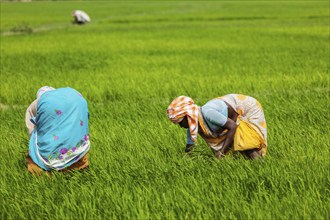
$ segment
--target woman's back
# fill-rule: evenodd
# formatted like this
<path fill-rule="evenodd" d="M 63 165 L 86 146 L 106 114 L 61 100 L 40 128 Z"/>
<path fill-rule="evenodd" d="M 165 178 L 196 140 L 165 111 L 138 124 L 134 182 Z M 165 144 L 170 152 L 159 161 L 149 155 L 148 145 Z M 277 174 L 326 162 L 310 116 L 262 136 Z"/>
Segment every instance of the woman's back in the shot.
<path fill-rule="evenodd" d="M 45 92 L 38 100 L 36 123 L 36 128 L 32 134 L 29 148 L 31 157 L 38 165 L 44 169 L 62 169 L 70 165 L 78 160 L 85 155 L 89 148 L 88 119 L 88 109 L 86 101 L 79 92 L 71 88 L 67 87 Z"/>

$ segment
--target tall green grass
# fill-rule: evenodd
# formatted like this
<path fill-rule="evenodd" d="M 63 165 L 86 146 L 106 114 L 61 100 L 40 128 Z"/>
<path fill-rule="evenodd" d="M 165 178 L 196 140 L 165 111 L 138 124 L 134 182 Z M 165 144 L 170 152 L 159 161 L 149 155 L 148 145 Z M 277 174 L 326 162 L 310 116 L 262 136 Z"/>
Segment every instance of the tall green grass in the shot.
<path fill-rule="evenodd" d="M 1 3 L 1 34 L 0 155 L 0 207 L 1 219 L 221 219 L 329 219 L 329 152 L 329 1 L 298 1 L 282 2 L 270 1 L 176 2 L 172 1 L 156 2 L 92 2 L 61 2 Z M 91 146 L 89 171 L 63 175 L 56 173 L 51 177 L 44 176 L 37 178 L 28 174 L 25 162 L 28 140 L 24 122 L 25 109 L 34 100 L 36 91 L 43 85 L 58 87 L 70 86 L 81 92 L 89 102 Z M 246 160 L 240 156 L 228 156 L 219 162 L 200 137 L 191 157 L 184 154 L 185 131 L 169 122 L 165 110 L 172 99 L 180 95 L 191 96 L 199 106 L 211 99 L 229 93 L 240 93 L 256 97 L 264 107 L 268 127 L 269 145 L 267 155 L 263 162 Z M 82 9 L 91 15 L 92 22 L 85 26 L 70 25 L 70 12 L 75 9 Z M 12 32 L 13 28 L 23 24 L 33 29 L 32 33 Z"/>

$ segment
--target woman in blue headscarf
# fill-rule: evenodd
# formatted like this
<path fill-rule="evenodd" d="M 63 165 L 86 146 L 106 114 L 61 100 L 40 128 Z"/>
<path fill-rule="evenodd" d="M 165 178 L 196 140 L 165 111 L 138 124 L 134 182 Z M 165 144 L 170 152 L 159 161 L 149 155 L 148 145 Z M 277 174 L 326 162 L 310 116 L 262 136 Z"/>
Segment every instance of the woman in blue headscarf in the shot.
<path fill-rule="evenodd" d="M 39 176 L 44 171 L 53 171 L 51 170 L 63 171 L 80 170 L 88 167 L 88 162 L 87 153 L 90 147 L 88 127 L 88 120 L 89 116 L 87 102 L 79 92 L 69 87 L 56 89 L 44 85 L 37 93 L 37 98 L 29 107 L 26 112 L 26 124 L 30 138 L 29 151 L 27 158 L 28 171 Z"/>

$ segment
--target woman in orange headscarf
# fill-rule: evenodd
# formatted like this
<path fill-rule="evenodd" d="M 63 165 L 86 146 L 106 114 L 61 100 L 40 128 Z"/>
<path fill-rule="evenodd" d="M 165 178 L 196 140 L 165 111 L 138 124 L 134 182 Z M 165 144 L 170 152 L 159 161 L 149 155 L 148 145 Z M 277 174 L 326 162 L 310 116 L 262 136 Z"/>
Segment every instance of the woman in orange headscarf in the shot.
<path fill-rule="evenodd" d="M 248 157 L 252 159 L 265 156 L 267 145 L 267 134 L 266 123 L 264 113 L 260 104 L 257 100 L 252 97 L 238 94 L 230 94 L 211 100 L 201 107 L 197 106 L 190 97 L 181 96 L 173 100 L 167 109 L 167 114 L 169 118 L 173 123 L 178 124 L 182 127 L 187 129 L 187 139 L 186 152 L 190 151 L 196 142 L 198 133 L 204 139 L 220 160 L 231 149 L 241 152 Z"/>

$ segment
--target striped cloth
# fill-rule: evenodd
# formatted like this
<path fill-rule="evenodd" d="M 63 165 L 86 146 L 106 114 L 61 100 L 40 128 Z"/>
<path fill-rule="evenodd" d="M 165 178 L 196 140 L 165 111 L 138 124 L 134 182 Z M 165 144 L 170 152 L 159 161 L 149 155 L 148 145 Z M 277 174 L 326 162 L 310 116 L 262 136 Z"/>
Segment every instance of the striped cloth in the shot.
<path fill-rule="evenodd" d="M 172 122 L 176 124 L 180 123 L 184 118 L 186 115 L 188 121 L 190 134 L 193 141 L 195 142 L 197 141 L 198 129 L 198 118 L 199 108 L 190 97 L 184 96 L 179 96 L 173 100 L 167 109 L 167 115 L 171 122 Z"/>

